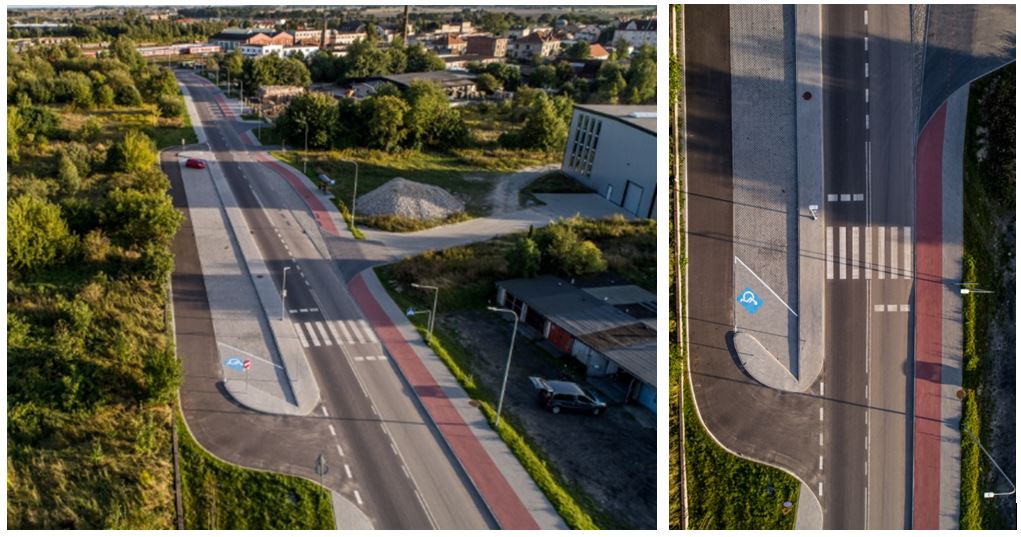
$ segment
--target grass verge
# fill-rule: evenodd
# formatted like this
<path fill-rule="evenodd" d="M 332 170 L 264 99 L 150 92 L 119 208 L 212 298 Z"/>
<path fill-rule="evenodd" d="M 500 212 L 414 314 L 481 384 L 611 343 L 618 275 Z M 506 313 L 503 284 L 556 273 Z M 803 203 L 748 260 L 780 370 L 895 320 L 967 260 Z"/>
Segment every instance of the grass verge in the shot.
<path fill-rule="evenodd" d="M 499 426 L 495 426 L 495 395 L 476 383 L 467 365 L 472 361 L 468 351 L 440 327 L 435 328 L 433 337 L 428 336 L 424 326 L 425 320 L 412 317 L 411 321 L 424 339 L 450 371 L 470 397 L 475 400 L 490 425 L 500 436 L 570 528 L 575 529 L 598 529 L 619 526 L 605 514 L 600 512 L 594 502 L 582 492 L 567 485 L 556 469 L 550 466 L 548 460 L 521 429 L 513 415 L 505 411 Z M 403 310 L 415 303 L 411 298 L 398 292 L 392 287 L 386 274 L 376 268 L 377 275 L 392 298 Z"/>
<path fill-rule="evenodd" d="M 177 415 L 180 444 L 183 503 L 186 529 L 279 529 L 296 530 L 335 529 L 331 497 L 328 491 L 305 479 L 243 468 L 217 459 L 200 447 L 191 435 L 182 417 Z"/>
<path fill-rule="evenodd" d="M 796 518 L 796 506 L 801 485 L 797 479 L 781 470 L 738 457 L 724 450 L 706 431 L 695 410 L 690 386 L 683 372 L 679 376 L 683 385 L 686 471 L 688 476 L 689 529 L 704 530 L 718 529 L 735 530 L 793 530 Z M 795 504 L 794 508 L 786 509 L 781 505 L 786 500 Z M 682 360 L 679 368 L 683 371 L 684 365 Z"/>

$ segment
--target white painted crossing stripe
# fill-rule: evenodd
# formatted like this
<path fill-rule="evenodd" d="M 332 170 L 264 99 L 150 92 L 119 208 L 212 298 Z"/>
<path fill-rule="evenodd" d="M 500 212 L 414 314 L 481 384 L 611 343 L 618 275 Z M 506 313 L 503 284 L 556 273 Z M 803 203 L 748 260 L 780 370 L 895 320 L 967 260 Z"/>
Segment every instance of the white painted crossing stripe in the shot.
<path fill-rule="evenodd" d="M 851 201 L 851 194 L 840 194 L 840 201 L 842 202 L 846 202 Z"/>
<path fill-rule="evenodd" d="M 885 279 L 886 275 L 885 258 L 885 237 L 886 227 L 879 227 L 877 230 L 878 235 L 877 256 L 877 271 L 880 279 Z"/>
<path fill-rule="evenodd" d="M 304 325 L 307 330 L 309 338 L 314 346 L 320 346 L 320 342 L 317 337 L 311 323 L 309 322 L 305 322 Z"/>
<path fill-rule="evenodd" d="M 909 312 L 910 310 L 910 308 L 908 304 L 902 304 L 898 307 L 900 308 L 900 312 Z"/>
<path fill-rule="evenodd" d="M 353 343 L 353 340 L 345 326 L 343 321 L 333 321 L 339 328 L 343 336 L 343 343 Z"/>
<path fill-rule="evenodd" d="M 339 344 L 343 343 L 332 323 L 330 321 L 326 321 L 326 325 L 332 335 L 334 340 Z"/>
<path fill-rule="evenodd" d="M 316 321 L 315 325 L 324 342 L 326 346 L 332 346 L 332 341 L 329 337 L 325 328 L 322 322 Z"/>
<path fill-rule="evenodd" d="M 325 406 L 323 406 L 322 405 L 321 410 L 324 415 L 324 416 L 329 417 L 328 411 L 327 410 Z"/>
<path fill-rule="evenodd" d="M 310 346 L 307 340 L 301 327 L 300 323 L 293 323 L 294 325 L 295 331 L 297 335 L 302 346 L 306 348 Z"/>
<path fill-rule="evenodd" d="M 366 339 L 362 335 L 358 329 L 357 323 L 354 320 L 344 321 L 344 322 L 348 327 L 350 331 L 353 335 L 355 340 L 359 343 L 365 343 Z"/>
<path fill-rule="evenodd" d="M 827 201 L 832 202 L 838 201 L 838 195 L 836 194 L 828 194 L 827 197 Z"/>
<path fill-rule="evenodd" d="M 839 274 L 839 279 L 846 279 L 846 261 L 847 257 L 846 232 L 846 227 L 840 226 L 838 230 L 838 252 Z"/>
<path fill-rule="evenodd" d="M 866 227 L 865 232 L 864 261 L 864 276 L 866 280 L 870 280 L 872 271 L 871 266 L 871 252 L 872 243 L 871 239 L 872 231 L 872 227 Z"/>
<path fill-rule="evenodd" d="M 378 340 L 374 334 L 371 328 L 365 320 L 359 318 L 358 322 L 362 328 L 364 332 L 371 342 L 378 342 Z"/>
<path fill-rule="evenodd" d="M 858 260 L 859 256 L 859 227 L 855 226 L 851 228 L 852 235 L 851 236 L 851 259 L 852 279 L 859 279 L 860 272 Z"/>
<path fill-rule="evenodd" d="M 858 194 L 853 194 L 853 201 L 857 202 L 864 201 L 864 194 L 862 193 L 856 193 Z"/>
<path fill-rule="evenodd" d="M 833 279 L 834 274 L 833 269 L 833 244 L 834 240 L 833 233 L 834 231 L 832 226 L 827 226 L 826 249 L 826 279 Z"/>
<path fill-rule="evenodd" d="M 890 279 L 898 279 L 898 273 L 897 269 L 898 263 L 898 227 L 890 227 Z"/>
<path fill-rule="evenodd" d="M 904 257 L 903 261 L 904 273 L 905 278 L 912 278 L 913 274 L 912 242 L 912 232 L 911 227 L 905 226 L 903 229 L 903 233 L 902 240 L 904 244 Z"/>

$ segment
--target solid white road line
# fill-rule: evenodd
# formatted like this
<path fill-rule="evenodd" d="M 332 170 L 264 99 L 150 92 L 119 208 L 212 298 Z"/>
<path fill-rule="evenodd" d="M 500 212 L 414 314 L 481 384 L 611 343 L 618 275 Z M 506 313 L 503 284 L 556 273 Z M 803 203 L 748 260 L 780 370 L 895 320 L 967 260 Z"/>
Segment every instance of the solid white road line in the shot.
<path fill-rule="evenodd" d="M 864 274 L 866 280 L 870 280 L 872 271 L 871 266 L 871 237 L 873 229 L 870 225 L 865 228 Z"/>
<path fill-rule="evenodd" d="M 898 259 L 899 255 L 898 248 L 898 227 L 890 227 L 890 279 L 897 279 L 899 276 L 897 266 L 898 268 Z"/>
<path fill-rule="evenodd" d="M 348 479 L 352 479 L 352 474 L 350 468 L 348 464 L 344 464 L 344 467 L 345 473 Z"/>
<path fill-rule="evenodd" d="M 358 322 L 364 331 L 366 335 L 371 342 L 378 342 L 378 340 L 374 334 L 369 324 L 363 319 L 359 319 Z"/>
<path fill-rule="evenodd" d="M 846 227 L 840 226 L 838 230 L 838 252 L 839 274 L 839 279 L 846 279 L 846 262 L 847 258 L 846 237 Z"/>
<path fill-rule="evenodd" d="M 826 249 L 826 279 L 833 279 L 834 275 L 833 266 L 834 259 L 833 258 L 833 245 L 834 239 L 833 235 L 834 231 L 832 226 L 827 226 Z"/>
<path fill-rule="evenodd" d="M 326 330 L 322 323 L 317 321 L 315 325 L 324 342 L 326 346 L 332 346 L 332 342 L 328 335 Z"/>
<path fill-rule="evenodd" d="M 320 346 L 320 343 L 310 322 L 303 323 L 307 330 L 309 338 L 314 346 Z"/>
<path fill-rule="evenodd" d="M 358 490 L 354 490 L 354 494 L 357 502 L 359 505 L 363 505 L 363 502 Z"/>
<path fill-rule="evenodd" d="M 902 263 L 905 278 L 912 278 L 913 274 L 912 243 L 912 231 L 910 226 L 905 226 L 903 229 L 903 233 L 902 240 L 904 244 L 904 249 L 903 247 L 904 254 L 903 265 Z"/>
<path fill-rule="evenodd" d="M 293 323 L 294 325 L 295 331 L 297 335 L 302 346 L 306 348 L 310 346 L 305 336 L 301 327 L 300 323 Z"/>
<path fill-rule="evenodd" d="M 859 258 L 859 227 L 855 226 L 851 228 L 852 235 L 851 236 L 851 259 L 852 279 L 859 279 L 860 273 L 858 258 Z"/>
<path fill-rule="evenodd" d="M 885 237 L 886 227 L 878 227 L 876 231 L 878 235 L 877 256 L 877 270 L 879 279 L 885 279 L 886 275 L 885 256 Z"/>
<path fill-rule="evenodd" d="M 332 424 L 328 426 L 328 427 L 332 436 L 336 436 L 336 433 L 334 428 Z"/>

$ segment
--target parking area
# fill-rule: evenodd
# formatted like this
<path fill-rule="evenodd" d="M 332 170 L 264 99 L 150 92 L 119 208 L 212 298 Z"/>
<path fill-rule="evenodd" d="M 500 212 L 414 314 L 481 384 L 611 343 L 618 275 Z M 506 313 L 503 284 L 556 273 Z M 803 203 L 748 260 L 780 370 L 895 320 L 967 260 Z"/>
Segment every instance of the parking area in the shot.
<path fill-rule="evenodd" d="M 571 363 L 573 359 L 561 359 L 549 353 L 520 332 L 517 337 L 503 409 L 520 424 L 522 432 L 527 435 L 572 488 L 583 491 L 608 515 L 624 527 L 639 529 L 654 528 L 656 523 L 656 443 L 655 416 L 648 409 L 635 405 L 624 406 L 608 401 L 608 409 L 600 416 L 569 413 L 553 414 L 539 405 L 537 392 L 528 378 L 533 375 L 554 380 L 578 380 L 583 378 Z M 458 335 L 459 342 L 475 357 L 470 369 L 476 380 L 494 394 L 499 394 L 513 323 L 488 313 L 470 312 L 438 316 L 437 322 L 447 330 Z M 611 394 L 603 393 L 593 384 L 580 380 L 582 388 L 605 400 L 612 399 Z"/>

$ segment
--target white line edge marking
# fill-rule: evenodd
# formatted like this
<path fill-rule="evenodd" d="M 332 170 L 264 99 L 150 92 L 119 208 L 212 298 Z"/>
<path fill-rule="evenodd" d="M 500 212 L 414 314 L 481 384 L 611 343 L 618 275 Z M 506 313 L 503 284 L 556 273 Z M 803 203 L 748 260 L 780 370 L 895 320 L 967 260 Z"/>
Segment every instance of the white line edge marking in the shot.
<path fill-rule="evenodd" d="M 864 264 L 865 279 L 870 281 L 872 272 L 871 265 L 871 250 L 872 244 L 871 237 L 873 228 L 870 226 L 865 226 L 865 241 Z"/>

